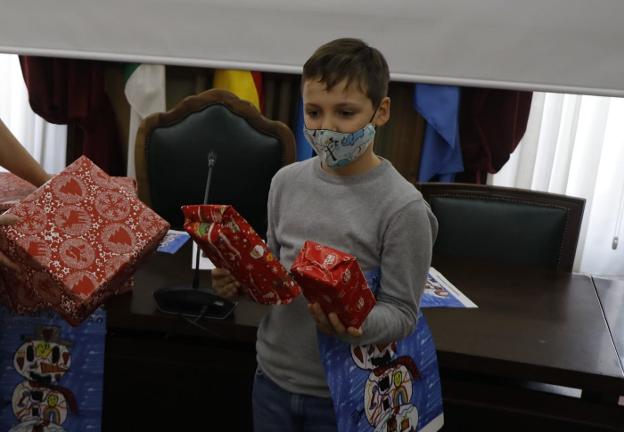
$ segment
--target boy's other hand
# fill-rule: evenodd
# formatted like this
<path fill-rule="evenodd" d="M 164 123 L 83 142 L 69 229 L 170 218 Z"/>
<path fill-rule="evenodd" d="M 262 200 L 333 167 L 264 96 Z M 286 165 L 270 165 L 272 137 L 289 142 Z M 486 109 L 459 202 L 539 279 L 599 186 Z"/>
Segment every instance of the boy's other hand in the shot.
<path fill-rule="evenodd" d="M 336 336 L 334 335 L 356 337 L 362 336 L 363 332 L 361 327 L 357 328 L 351 327 L 346 328 L 339 319 L 336 313 L 332 312 L 326 315 L 318 303 L 308 304 L 308 308 L 319 329 L 323 332 L 329 335 Z"/>
<path fill-rule="evenodd" d="M 216 293 L 218 295 L 227 299 L 232 299 L 239 293 L 240 285 L 227 269 L 220 268 L 216 268 L 211 271 L 212 287 Z"/>
<path fill-rule="evenodd" d="M 0 217 L 0 225 L 12 225 L 20 221 L 20 218 L 14 215 L 10 214 L 2 214 Z M 1 252 L 0 253 L 0 264 L 13 269 L 14 270 L 19 270 L 19 267 Z"/>

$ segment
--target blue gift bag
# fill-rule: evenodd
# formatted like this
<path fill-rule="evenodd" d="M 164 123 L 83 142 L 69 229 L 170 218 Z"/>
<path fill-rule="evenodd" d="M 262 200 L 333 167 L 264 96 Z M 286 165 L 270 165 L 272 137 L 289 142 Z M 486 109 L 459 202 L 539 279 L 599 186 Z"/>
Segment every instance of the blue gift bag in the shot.
<path fill-rule="evenodd" d="M 358 346 L 348 344 L 319 332 L 319 347 L 337 419 L 339 432 L 381 431 L 385 432 L 402 431 L 421 431 L 432 432 L 441 428 L 443 424 L 443 411 L 440 381 L 435 348 L 431 333 L 423 315 L 419 313 L 417 326 L 414 332 L 402 340 L 386 344 Z M 379 270 L 365 274 L 367 281 L 374 293 L 378 290 L 380 275 Z"/>
<path fill-rule="evenodd" d="M 101 430 L 105 338 L 106 330 L 106 316 L 104 310 L 98 309 L 78 327 L 72 327 L 56 314 L 48 310 L 34 315 L 15 315 L 0 305 L 0 431 L 29 431 L 56 432 L 65 431 L 96 432 Z"/>

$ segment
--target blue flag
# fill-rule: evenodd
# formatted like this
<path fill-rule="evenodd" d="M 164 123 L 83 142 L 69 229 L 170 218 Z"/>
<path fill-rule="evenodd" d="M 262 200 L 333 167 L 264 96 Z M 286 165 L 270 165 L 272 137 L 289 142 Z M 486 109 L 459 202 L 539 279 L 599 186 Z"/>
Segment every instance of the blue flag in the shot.
<path fill-rule="evenodd" d="M 459 137 L 459 113 L 460 87 L 422 84 L 416 84 L 414 90 L 414 107 L 425 120 L 426 125 L 422 149 L 418 181 L 425 182 L 434 180 L 450 182 L 454 180 L 455 174 L 464 170 Z"/>
<path fill-rule="evenodd" d="M 314 153 L 312 148 L 305 138 L 303 131 L 304 125 L 303 108 L 303 104 L 302 99 L 300 96 L 297 103 L 296 113 L 295 130 L 296 145 L 297 157 L 297 161 L 301 161 L 312 157 Z"/>

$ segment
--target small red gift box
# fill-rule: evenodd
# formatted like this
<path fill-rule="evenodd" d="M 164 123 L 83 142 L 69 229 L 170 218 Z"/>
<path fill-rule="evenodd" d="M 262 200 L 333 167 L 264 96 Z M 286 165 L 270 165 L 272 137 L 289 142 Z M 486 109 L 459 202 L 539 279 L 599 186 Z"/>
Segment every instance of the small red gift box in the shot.
<path fill-rule="evenodd" d="M 256 302 L 266 304 L 288 304 L 301 293 L 301 289 L 271 252 L 266 244 L 249 224 L 231 205 L 189 205 L 182 208 L 185 218 L 184 228 L 199 245 L 209 258 L 217 267 L 228 269 L 235 278 Z"/>
<path fill-rule="evenodd" d="M 4 212 L 22 200 L 28 195 L 36 190 L 36 187 L 30 183 L 9 172 L 0 173 L 0 213 Z"/>
<path fill-rule="evenodd" d="M 169 228 L 169 224 L 141 202 L 135 195 L 85 157 L 81 157 L 66 169 L 7 211 L 20 217 L 21 221 L 13 225 L 0 227 L 0 250 L 19 267 L 18 271 L 0 265 L 5 292 L 0 294 L 0 299 L 17 312 L 33 312 L 45 307 L 53 309 L 75 326 L 87 317 L 110 296 L 128 289 L 128 279 L 142 259 L 156 248 Z"/>
<path fill-rule="evenodd" d="M 312 241 L 306 241 L 298 256 L 291 267 L 291 273 L 302 288 L 304 296 L 311 303 L 318 303 L 326 314 L 335 312 L 343 325 L 357 328 L 361 326 L 370 311 L 377 302 L 354 256 Z"/>

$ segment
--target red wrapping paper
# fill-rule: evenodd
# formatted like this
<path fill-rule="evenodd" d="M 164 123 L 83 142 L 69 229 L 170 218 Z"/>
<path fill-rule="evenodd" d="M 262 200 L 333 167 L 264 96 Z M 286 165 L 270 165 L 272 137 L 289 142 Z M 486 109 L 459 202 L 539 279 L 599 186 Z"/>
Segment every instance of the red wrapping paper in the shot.
<path fill-rule="evenodd" d="M 343 325 L 357 328 L 361 326 L 376 302 L 375 298 L 354 256 L 312 241 L 306 241 L 298 256 L 291 267 L 291 273 L 302 289 L 305 297 L 311 304 L 318 303 L 326 314 L 335 312 Z"/>
<path fill-rule="evenodd" d="M 25 198 L 37 189 L 35 186 L 10 172 L 0 173 L 0 213 L 4 212 Z M 130 177 L 111 177 L 112 181 L 117 183 L 131 193 L 136 195 L 137 189 L 137 184 L 135 179 Z"/>
<path fill-rule="evenodd" d="M 0 214 L 18 203 L 28 195 L 36 190 L 36 187 L 30 183 L 9 172 L 0 173 Z"/>
<path fill-rule="evenodd" d="M 116 183 L 120 186 L 124 188 L 130 193 L 134 196 L 136 196 L 137 192 L 137 183 L 135 179 L 131 177 L 124 177 L 114 176 L 110 178 L 112 179 L 111 180 Z"/>
<path fill-rule="evenodd" d="M 266 304 L 288 304 L 301 293 L 301 289 L 291 277 L 286 270 L 271 252 L 266 244 L 243 217 L 230 205 L 189 205 L 182 208 L 185 218 L 184 228 L 199 245 L 202 250 L 217 267 L 228 269 L 243 288 L 256 302 Z"/>
<path fill-rule="evenodd" d="M 0 250 L 19 266 L 18 272 L 0 265 L 4 291 L 0 285 L 0 300 L 19 313 L 27 313 L 50 307 L 75 326 L 87 317 L 109 297 L 128 289 L 130 276 L 144 257 L 155 250 L 169 228 L 169 224 L 141 202 L 135 195 L 83 156 L 8 211 L 20 217 L 21 221 L 14 225 L 0 227 Z"/>

